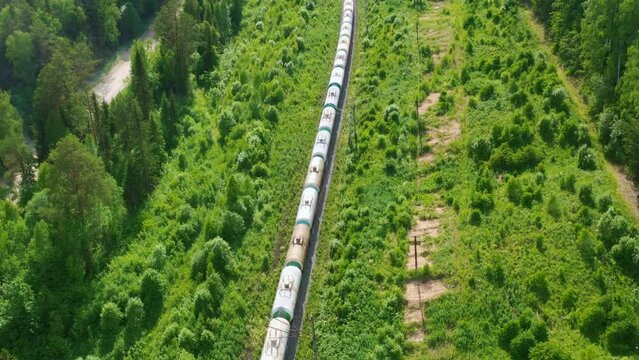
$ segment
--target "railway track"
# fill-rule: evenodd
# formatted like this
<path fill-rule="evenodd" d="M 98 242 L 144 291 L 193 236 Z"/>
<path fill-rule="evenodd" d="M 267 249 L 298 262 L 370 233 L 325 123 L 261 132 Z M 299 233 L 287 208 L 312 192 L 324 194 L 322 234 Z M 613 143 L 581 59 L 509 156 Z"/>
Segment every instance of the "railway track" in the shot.
<path fill-rule="evenodd" d="M 293 319 L 291 323 L 291 335 L 288 341 L 284 359 L 287 360 L 294 360 L 297 352 L 302 327 L 303 327 L 307 296 L 311 286 L 311 277 L 312 271 L 316 258 L 316 248 L 319 240 L 322 220 L 323 220 L 325 202 L 328 195 L 334 169 L 335 149 L 339 139 L 342 117 L 348 95 L 348 87 L 355 43 L 357 24 L 356 6 L 354 6 L 353 14 L 352 33 L 349 51 L 349 56 L 345 69 L 342 93 L 338 103 L 338 109 L 335 120 L 334 131 L 335 135 L 329 146 L 325 175 L 323 179 L 317 205 L 317 215 L 313 223 L 312 228 L 308 252 L 304 264 L 304 269 Z"/>
<path fill-rule="evenodd" d="M 295 359 L 304 318 L 307 296 L 311 283 L 311 276 L 316 257 L 315 253 L 320 234 L 320 227 L 334 168 L 335 149 L 339 136 L 344 106 L 347 98 L 350 75 L 352 64 L 356 23 L 355 0 L 344 0 L 341 14 L 339 39 L 321 118 L 296 217 L 295 225 L 277 288 L 261 356 L 261 360 Z"/>

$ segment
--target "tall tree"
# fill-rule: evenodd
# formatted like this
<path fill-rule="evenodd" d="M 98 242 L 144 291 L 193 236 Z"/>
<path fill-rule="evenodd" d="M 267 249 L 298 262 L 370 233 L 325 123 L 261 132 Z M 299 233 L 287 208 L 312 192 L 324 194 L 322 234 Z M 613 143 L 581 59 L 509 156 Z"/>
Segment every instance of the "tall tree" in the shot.
<path fill-rule="evenodd" d="M 173 91 L 180 95 L 185 95 L 188 89 L 189 65 L 189 59 L 194 47 L 194 40 L 195 22 L 191 15 L 181 11 L 179 3 L 175 0 L 169 0 L 164 4 L 157 17 L 155 24 L 156 31 L 161 41 L 160 52 L 161 52 L 160 71 L 161 83 L 165 85 L 165 90 Z"/>
<path fill-rule="evenodd" d="M 625 131 L 624 146 L 628 165 L 634 178 L 639 181 L 639 40 L 636 40 L 634 45 L 629 48 L 627 56 L 628 60 L 624 74 L 621 79 L 619 88 L 620 96 L 619 107 L 622 120 L 625 126 Z"/>
<path fill-rule="evenodd" d="M 152 90 L 148 70 L 148 61 L 145 49 L 143 43 L 139 42 L 135 42 L 133 46 L 131 58 L 132 59 L 131 72 L 131 88 L 142 109 L 144 118 L 148 118 L 151 109 L 153 105 Z"/>
<path fill-rule="evenodd" d="M 48 201 L 45 206 L 45 221 L 51 225 L 53 244 L 64 258 L 74 257 L 81 260 L 84 268 L 84 276 L 89 277 L 93 274 L 96 257 L 110 250 L 118 236 L 125 211 L 122 204 L 121 191 L 106 171 L 101 161 L 95 156 L 72 134 L 61 139 L 41 168 L 41 187 L 48 192 Z"/>
<path fill-rule="evenodd" d="M 61 41 L 51 60 L 40 72 L 34 97 L 33 122 L 37 141 L 38 157 L 41 161 L 45 160 L 52 145 L 54 144 L 68 132 L 71 132 L 82 138 L 86 135 L 88 122 L 88 101 L 86 80 L 93 70 L 96 63 L 91 59 L 91 52 L 87 44 L 83 42 L 72 44 L 67 41 Z"/>
<path fill-rule="evenodd" d="M 38 68 L 37 66 L 35 49 L 32 37 L 30 33 L 18 30 L 8 37 L 6 43 L 6 56 L 12 64 L 14 75 L 19 79 L 28 85 L 30 85 L 34 82 Z"/>

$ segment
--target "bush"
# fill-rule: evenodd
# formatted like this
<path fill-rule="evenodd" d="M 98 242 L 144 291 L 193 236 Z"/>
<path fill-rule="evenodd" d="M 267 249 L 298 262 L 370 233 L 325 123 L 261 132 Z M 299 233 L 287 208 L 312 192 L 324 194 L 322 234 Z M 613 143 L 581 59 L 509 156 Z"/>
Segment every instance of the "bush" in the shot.
<path fill-rule="evenodd" d="M 202 316 L 209 318 L 214 315 L 214 301 L 212 295 L 206 287 L 201 287 L 197 289 L 194 295 L 194 314 L 196 319 Z"/>
<path fill-rule="evenodd" d="M 561 297 L 562 307 L 567 310 L 573 310 L 576 306 L 578 298 L 578 295 L 575 289 L 571 287 L 568 287 L 563 293 Z"/>
<path fill-rule="evenodd" d="M 594 207 L 595 205 L 595 201 L 594 199 L 592 185 L 590 184 L 585 184 L 581 186 L 580 186 L 578 194 L 580 201 L 585 205 L 590 207 Z"/>
<path fill-rule="evenodd" d="M 496 170 L 518 172 L 524 171 L 535 167 L 542 159 L 542 157 L 538 149 L 533 146 L 528 146 L 512 151 L 514 150 L 509 147 L 502 145 L 492 154 L 490 161 L 491 167 Z"/>
<path fill-rule="evenodd" d="M 620 239 L 618 243 L 611 248 L 611 253 L 618 265 L 628 273 L 632 275 L 635 275 L 639 273 L 639 242 L 636 238 L 625 236 Z"/>
<path fill-rule="evenodd" d="M 520 359 L 524 360 L 529 358 L 529 354 L 531 349 L 535 346 L 536 342 L 535 338 L 531 331 L 524 331 L 512 340 L 510 346 L 510 352 L 513 359 Z"/>
<path fill-rule="evenodd" d="M 636 354 L 637 348 L 639 348 L 639 327 L 636 322 L 636 320 L 630 319 L 623 319 L 616 322 L 609 326 L 604 336 L 604 342 L 607 349 L 614 355 L 631 355 Z"/>
<path fill-rule="evenodd" d="M 571 173 L 563 177 L 560 182 L 560 188 L 563 190 L 568 191 L 573 193 L 575 192 L 576 176 L 575 174 Z"/>
<path fill-rule="evenodd" d="M 553 218 L 558 219 L 561 217 L 562 213 L 562 209 L 560 203 L 557 198 L 555 194 L 552 194 L 549 199 L 547 208 L 548 212 Z"/>
<path fill-rule="evenodd" d="M 486 101 L 494 97 L 495 93 L 495 86 L 492 84 L 488 84 L 480 89 L 479 94 L 479 96 L 482 101 Z"/>
<path fill-rule="evenodd" d="M 545 272 L 537 272 L 529 278 L 527 282 L 528 288 L 540 301 L 544 302 L 548 301 L 550 296 L 550 292 L 548 287 L 548 283 Z"/>
<path fill-rule="evenodd" d="M 474 208 L 471 212 L 469 219 L 470 224 L 474 225 L 475 226 L 479 226 L 481 223 L 481 213 L 479 210 L 475 209 Z"/>
<path fill-rule="evenodd" d="M 585 262 L 589 264 L 593 264 L 595 256 L 595 246 L 590 234 L 587 230 L 582 230 L 579 235 L 577 241 L 577 248 L 579 251 L 582 258 Z"/>
<path fill-rule="evenodd" d="M 618 214 L 614 208 L 611 208 L 602 215 L 598 223 L 598 230 L 601 238 L 605 246 L 609 249 L 619 241 L 624 236 L 630 235 L 634 232 L 630 223 L 626 218 Z"/>
<path fill-rule="evenodd" d="M 599 211 L 604 212 L 608 210 L 612 204 L 612 198 L 609 193 L 598 196 L 596 201 Z"/>
<path fill-rule="evenodd" d="M 522 185 L 518 178 L 514 177 L 510 177 L 506 184 L 507 192 L 507 196 L 510 201 L 515 204 L 519 204 L 523 195 L 524 191 Z"/>
<path fill-rule="evenodd" d="M 160 274 L 156 271 L 152 269 L 147 269 L 144 273 L 142 279 L 140 291 L 140 297 L 144 305 L 144 312 L 146 315 L 146 321 L 150 324 L 156 321 L 162 310 L 164 298 L 164 288 L 165 290 L 164 282 Z"/>
<path fill-rule="evenodd" d="M 478 162 L 482 161 L 486 161 L 490 158 L 492 150 L 492 146 L 489 140 L 481 138 L 480 139 L 476 139 L 469 145 L 468 149 L 468 153 L 469 157 Z"/>
<path fill-rule="evenodd" d="M 125 311 L 126 325 L 126 343 L 130 345 L 140 336 L 144 319 L 144 305 L 140 298 L 136 297 L 133 297 L 128 300 Z"/>
<path fill-rule="evenodd" d="M 221 238 L 217 237 L 212 240 L 206 243 L 206 247 L 208 252 L 210 256 L 211 261 L 215 270 L 222 274 L 228 274 L 232 272 L 232 251 L 228 243 Z"/>
<path fill-rule="evenodd" d="M 599 304 L 594 304 L 583 310 L 579 319 L 579 328 L 582 334 L 594 342 L 597 340 L 606 327 L 607 319 L 607 315 L 604 308 Z"/>
<path fill-rule="evenodd" d="M 105 337 L 112 339 L 116 336 L 120 329 L 121 322 L 123 318 L 123 314 L 115 303 L 111 302 L 108 302 L 104 304 L 100 313 L 100 325 L 102 330 Z"/>
<path fill-rule="evenodd" d="M 541 137 L 545 142 L 549 144 L 553 143 L 554 139 L 554 135 L 556 131 L 557 127 L 557 123 L 556 119 L 549 117 L 544 117 L 538 124 L 539 133 Z"/>
<path fill-rule="evenodd" d="M 578 151 L 578 167 L 584 170 L 593 170 L 597 169 L 596 160 L 595 152 L 586 145 L 582 145 Z"/>

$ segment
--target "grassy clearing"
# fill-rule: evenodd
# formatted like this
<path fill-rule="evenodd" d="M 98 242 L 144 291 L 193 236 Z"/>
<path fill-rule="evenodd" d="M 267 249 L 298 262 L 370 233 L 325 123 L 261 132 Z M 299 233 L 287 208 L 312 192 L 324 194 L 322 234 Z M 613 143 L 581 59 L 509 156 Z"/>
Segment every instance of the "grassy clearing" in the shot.
<path fill-rule="evenodd" d="M 437 238 L 433 272 L 444 276 L 452 291 L 426 305 L 426 341 L 408 350 L 412 358 L 542 358 L 543 354 L 550 354 L 556 358 L 600 358 L 634 353 L 636 304 L 631 298 L 637 287 L 614 247 L 620 236 L 606 240 L 606 216 L 616 210 L 621 218 L 629 218 L 628 210 L 619 195 L 598 147 L 591 138 L 586 119 L 560 77 L 551 57 L 544 51 L 525 24 L 525 13 L 513 4 L 465 3 L 453 2 L 451 9 L 459 36 L 453 46 L 463 50 L 461 68 L 438 72 L 434 81 L 447 83 L 456 100 L 470 105 L 457 108 L 447 116 L 462 119 L 462 139 L 420 172 L 425 175 L 418 197 L 427 210 L 441 198 L 451 211 L 443 214 L 442 234 Z M 429 118 L 427 124 L 436 128 L 443 121 Z M 630 226 L 620 232 L 632 234 L 637 230 Z M 601 314 L 600 323 L 593 319 L 594 313 Z"/>

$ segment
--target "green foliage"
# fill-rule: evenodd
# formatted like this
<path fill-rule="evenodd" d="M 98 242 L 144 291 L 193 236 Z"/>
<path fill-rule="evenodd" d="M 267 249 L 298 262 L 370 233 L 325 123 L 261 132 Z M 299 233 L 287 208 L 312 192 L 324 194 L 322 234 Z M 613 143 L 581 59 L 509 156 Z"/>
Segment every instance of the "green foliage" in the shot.
<path fill-rule="evenodd" d="M 599 220 L 597 225 L 600 237 L 607 248 L 610 248 L 614 245 L 624 236 L 633 234 L 634 230 L 628 220 L 617 212 L 614 208 L 611 208 L 603 214 Z"/>
<path fill-rule="evenodd" d="M 161 276 L 156 270 L 148 269 L 143 273 L 140 289 L 140 298 L 144 305 L 144 311 L 146 323 L 151 324 L 155 322 L 159 316 L 162 310 L 164 299 L 165 284 Z"/>
<path fill-rule="evenodd" d="M 100 325 L 105 337 L 111 339 L 115 337 L 119 332 L 121 328 L 121 323 L 123 318 L 123 314 L 115 303 L 110 302 L 105 304 L 104 304 L 100 313 Z"/>
<path fill-rule="evenodd" d="M 527 283 L 528 289 L 542 302 L 547 302 L 550 296 L 549 284 L 548 286 L 547 276 L 545 272 L 537 272 L 527 279 Z"/>
<path fill-rule="evenodd" d="M 118 26 L 120 34 L 120 38 L 124 41 L 132 39 L 136 37 L 141 33 L 142 29 L 142 25 L 140 17 L 135 7 L 132 2 L 128 2 L 123 5 L 123 10 L 120 15 L 118 22 Z"/>
<path fill-rule="evenodd" d="M 563 345 L 553 342 L 541 342 L 534 346 L 530 351 L 529 355 L 530 360 L 568 360 L 572 359 L 572 358 Z"/>
<path fill-rule="evenodd" d="M 583 144 L 578 151 L 578 167 L 584 170 L 594 170 L 597 168 L 595 155 L 592 149 Z"/>

